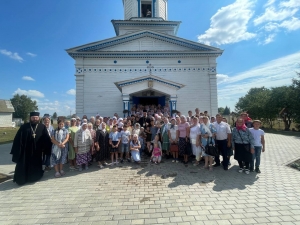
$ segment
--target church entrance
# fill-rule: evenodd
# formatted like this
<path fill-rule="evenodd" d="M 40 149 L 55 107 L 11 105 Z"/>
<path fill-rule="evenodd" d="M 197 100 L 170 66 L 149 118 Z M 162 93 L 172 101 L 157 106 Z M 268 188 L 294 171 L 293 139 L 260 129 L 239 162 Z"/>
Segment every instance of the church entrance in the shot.
<path fill-rule="evenodd" d="M 141 105 L 156 105 L 160 104 L 161 106 L 165 106 L 166 100 L 166 96 L 156 97 L 140 97 L 132 96 L 132 103 L 136 105 L 140 104 Z"/>
<path fill-rule="evenodd" d="M 131 98 L 132 104 L 139 105 L 137 104 L 144 105 L 158 105 L 165 106 L 168 99 L 168 96 L 164 94 L 157 91 L 150 90 L 146 90 L 141 92 L 131 94 Z"/>

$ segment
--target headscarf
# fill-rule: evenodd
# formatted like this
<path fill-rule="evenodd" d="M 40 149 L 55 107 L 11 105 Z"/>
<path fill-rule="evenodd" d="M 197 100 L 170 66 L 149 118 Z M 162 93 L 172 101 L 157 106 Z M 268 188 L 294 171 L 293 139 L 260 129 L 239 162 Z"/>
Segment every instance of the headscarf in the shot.
<path fill-rule="evenodd" d="M 82 127 L 80 128 L 82 132 L 82 143 L 86 142 L 85 141 L 85 137 L 86 131 L 88 129 L 83 130 Z M 82 126 L 86 125 L 88 124 L 84 122 L 83 124 L 82 122 Z"/>
<path fill-rule="evenodd" d="M 242 126 L 238 126 L 236 123 L 236 128 L 239 132 L 241 130 L 246 131 L 247 127 L 244 123 Z"/>
<path fill-rule="evenodd" d="M 210 123 L 209 119 L 205 125 L 204 121 L 203 124 L 202 124 L 205 131 L 209 136 L 210 137 L 212 137 L 212 134 L 210 130 Z"/>

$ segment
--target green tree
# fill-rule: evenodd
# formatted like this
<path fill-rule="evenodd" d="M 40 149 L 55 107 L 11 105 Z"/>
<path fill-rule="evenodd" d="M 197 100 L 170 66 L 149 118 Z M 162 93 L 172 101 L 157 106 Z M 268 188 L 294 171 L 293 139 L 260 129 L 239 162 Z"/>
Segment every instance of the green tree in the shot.
<path fill-rule="evenodd" d="M 223 112 L 223 115 L 229 115 L 230 113 L 230 108 L 229 108 L 226 106 Z"/>
<path fill-rule="evenodd" d="M 13 106 L 14 106 L 15 112 L 13 113 L 13 117 L 16 118 L 20 118 L 24 121 L 28 121 L 29 119 L 29 114 L 30 112 L 38 110 L 37 102 L 36 101 L 32 101 L 31 98 L 26 96 L 27 95 L 23 95 L 15 94 L 12 99 L 10 99 Z"/>
<path fill-rule="evenodd" d="M 300 124 L 300 73 L 298 72 L 296 72 L 298 77 L 296 80 L 296 78 L 292 80 L 293 98 L 291 99 L 292 103 L 292 106 L 294 114 L 294 119 L 296 123 Z"/>
<path fill-rule="evenodd" d="M 57 117 L 57 113 L 55 112 L 54 111 L 52 118 L 56 119 Z"/>
<path fill-rule="evenodd" d="M 269 100 L 272 106 L 277 110 L 278 114 L 283 120 L 285 126 L 285 130 L 290 130 L 290 126 L 295 115 L 293 106 L 294 104 L 294 91 L 292 87 L 290 86 L 279 86 L 281 87 L 276 87 L 271 89 L 272 94 L 270 99 Z"/>
<path fill-rule="evenodd" d="M 249 113 L 250 117 L 253 119 L 259 119 L 266 123 L 272 128 L 274 123 L 274 119 L 276 118 L 278 114 L 278 110 L 273 106 L 271 101 L 270 100 L 272 94 L 271 90 L 264 87 L 260 87 L 262 88 L 251 88 L 245 96 L 240 98 L 236 105 L 236 111 L 241 112 L 245 111 Z"/>
<path fill-rule="evenodd" d="M 218 113 L 223 114 L 224 112 L 224 108 L 223 107 L 219 107 L 218 109 Z"/>

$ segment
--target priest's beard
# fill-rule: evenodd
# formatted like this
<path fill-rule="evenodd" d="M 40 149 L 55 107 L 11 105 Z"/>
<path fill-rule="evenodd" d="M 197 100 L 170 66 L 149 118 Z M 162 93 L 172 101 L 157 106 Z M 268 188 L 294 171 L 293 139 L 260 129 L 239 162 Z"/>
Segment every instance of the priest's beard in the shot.
<path fill-rule="evenodd" d="M 35 125 L 39 123 L 39 122 L 38 118 L 37 120 L 35 119 L 31 119 L 30 122 L 32 125 Z"/>

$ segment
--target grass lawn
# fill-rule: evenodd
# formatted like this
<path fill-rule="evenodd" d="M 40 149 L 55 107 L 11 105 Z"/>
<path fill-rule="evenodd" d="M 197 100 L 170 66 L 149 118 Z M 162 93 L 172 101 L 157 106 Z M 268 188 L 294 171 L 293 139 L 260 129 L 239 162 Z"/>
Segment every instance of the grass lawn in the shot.
<path fill-rule="evenodd" d="M 19 127 L 15 128 L 0 128 L 0 144 L 2 144 L 12 142 L 19 128 Z"/>

